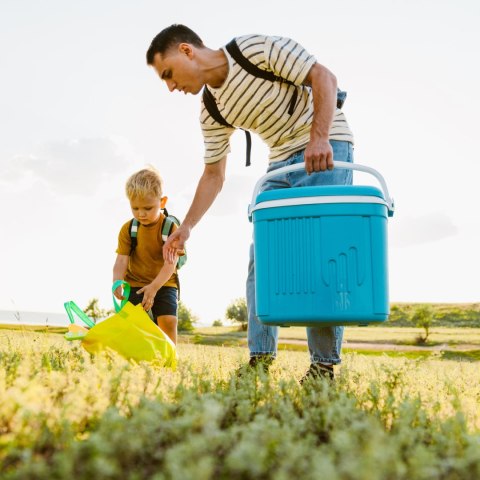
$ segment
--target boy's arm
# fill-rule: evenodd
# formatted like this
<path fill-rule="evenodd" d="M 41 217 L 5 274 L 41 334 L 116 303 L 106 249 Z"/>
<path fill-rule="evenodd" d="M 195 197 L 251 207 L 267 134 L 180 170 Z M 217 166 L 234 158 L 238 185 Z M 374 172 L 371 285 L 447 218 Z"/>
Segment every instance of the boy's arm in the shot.
<path fill-rule="evenodd" d="M 137 293 L 139 294 L 143 293 L 142 305 L 147 312 L 153 305 L 154 299 L 156 294 L 161 287 L 167 282 L 174 272 L 176 267 L 178 256 L 175 257 L 175 262 L 171 264 L 166 262 L 165 262 L 163 266 L 154 280 L 149 284 L 138 290 Z"/>
<path fill-rule="evenodd" d="M 200 220 L 213 203 L 218 194 L 221 190 L 225 179 L 226 160 L 226 156 L 220 160 L 212 164 L 206 164 L 204 171 L 199 181 L 193 201 L 187 214 L 184 220 L 178 229 L 169 236 L 163 247 L 163 256 L 166 263 L 176 264 L 177 252 L 183 250 L 186 242 L 190 235 L 191 230 Z"/>
<path fill-rule="evenodd" d="M 113 284 L 117 280 L 124 280 L 128 265 L 129 257 L 128 255 L 122 255 L 118 254 L 113 268 Z M 114 292 L 115 297 L 121 300 L 124 298 L 123 294 L 123 290 L 120 285 Z"/>

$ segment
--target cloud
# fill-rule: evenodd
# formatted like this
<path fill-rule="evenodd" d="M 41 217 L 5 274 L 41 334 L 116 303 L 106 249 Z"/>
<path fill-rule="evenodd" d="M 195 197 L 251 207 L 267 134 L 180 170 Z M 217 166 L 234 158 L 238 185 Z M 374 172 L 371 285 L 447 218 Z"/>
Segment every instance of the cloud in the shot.
<path fill-rule="evenodd" d="M 438 241 L 458 234 L 459 230 L 447 214 L 439 212 L 433 212 L 431 213 L 415 217 L 404 217 L 396 220 L 394 216 L 390 222 L 391 228 L 390 239 L 392 246 L 405 247 Z"/>
<path fill-rule="evenodd" d="M 5 164 L 0 167 L 0 177 L 4 183 L 14 187 L 23 188 L 39 181 L 45 185 L 53 192 L 59 194 L 93 194 L 102 183 L 126 168 L 131 161 L 127 156 L 129 148 L 123 140 L 118 138 L 82 138 L 49 143 L 42 146 L 36 152 L 17 155 L 9 159 Z"/>

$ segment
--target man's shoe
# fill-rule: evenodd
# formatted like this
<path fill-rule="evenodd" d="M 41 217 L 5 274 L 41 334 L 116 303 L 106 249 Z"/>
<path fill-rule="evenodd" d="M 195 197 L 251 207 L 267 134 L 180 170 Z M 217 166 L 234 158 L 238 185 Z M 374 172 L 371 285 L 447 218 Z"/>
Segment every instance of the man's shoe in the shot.
<path fill-rule="evenodd" d="M 332 381 L 334 380 L 334 374 L 333 365 L 326 365 L 319 363 L 312 363 L 307 371 L 300 381 L 301 386 L 308 381 L 313 381 L 322 378 Z"/>
<path fill-rule="evenodd" d="M 257 355 L 250 357 L 249 364 L 248 364 L 251 368 L 255 369 L 258 367 L 262 369 L 263 369 L 264 373 L 268 373 L 269 368 L 270 366 L 273 362 L 275 358 L 272 355 L 266 354 L 262 355 Z"/>
<path fill-rule="evenodd" d="M 252 372 L 260 369 L 266 374 L 268 373 L 270 365 L 274 362 L 275 357 L 269 354 L 265 354 L 261 355 L 255 355 L 250 357 L 248 364 L 243 365 L 238 369 L 236 373 L 237 377 L 241 377 L 248 372 Z"/>

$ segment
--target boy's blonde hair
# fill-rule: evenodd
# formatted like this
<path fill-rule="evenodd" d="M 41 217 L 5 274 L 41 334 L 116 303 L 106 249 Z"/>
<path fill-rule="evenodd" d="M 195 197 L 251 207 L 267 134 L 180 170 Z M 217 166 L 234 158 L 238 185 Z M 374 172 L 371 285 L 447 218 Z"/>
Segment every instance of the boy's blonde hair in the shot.
<path fill-rule="evenodd" d="M 159 198 L 161 198 L 163 194 L 163 181 L 158 171 L 153 166 L 149 165 L 147 167 L 135 173 L 128 178 L 126 185 L 126 194 L 129 199 L 138 198 L 142 198 L 148 195 L 153 195 Z"/>

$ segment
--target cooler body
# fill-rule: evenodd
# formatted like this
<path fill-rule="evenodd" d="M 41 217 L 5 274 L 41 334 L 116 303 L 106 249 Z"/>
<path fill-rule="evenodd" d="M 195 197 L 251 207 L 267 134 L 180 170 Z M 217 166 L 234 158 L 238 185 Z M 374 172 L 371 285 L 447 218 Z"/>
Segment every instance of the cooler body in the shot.
<path fill-rule="evenodd" d="M 388 283 L 387 240 L 388 210 L 381 191 L 374 187 L 362 186 L 320 186 L 265 191 L 258 196 L 253 213 L 255 256 L 256 294 L 256 313 L 261 322 L 268 325 L 303 326 L 364 325 L 386 321 L 389 313 Z"/>

